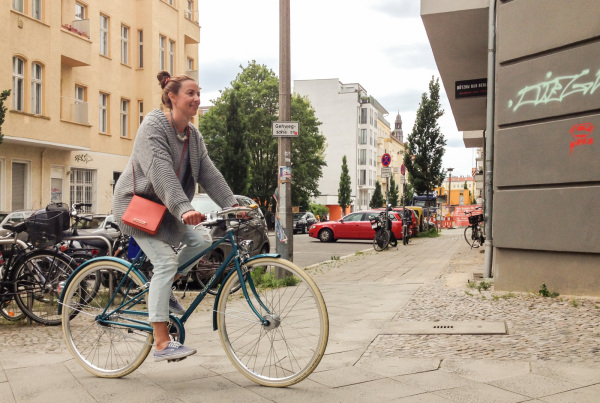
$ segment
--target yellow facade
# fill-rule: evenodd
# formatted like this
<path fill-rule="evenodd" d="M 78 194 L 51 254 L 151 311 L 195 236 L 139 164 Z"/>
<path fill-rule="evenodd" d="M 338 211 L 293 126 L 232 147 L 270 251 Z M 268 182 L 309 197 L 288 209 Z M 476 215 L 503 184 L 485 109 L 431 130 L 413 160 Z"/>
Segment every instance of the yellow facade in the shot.
<path fill-rule="evenodd" d="M 3 2 L 0 12 L 0 29 L 5 40 L 0 41 L 0 72 L 0 90 L 11 89 L 12 93 L 4 103 L 8 110 L 2 129 L 4 140 L 0 147 L 0 211 L 41 208 L 51 201 L 92 203 L 91 212 L 110 213 L 113 185 L 127 163 L 139 124 L 144 115 L 161 105 L 161 94 L 156 77 L 158 71 L 164 69 L 176 74 L 188 74 L 197 79 L 198 46 L 200 38 L 196 1 L 178 0 L 15 0 Z"/>

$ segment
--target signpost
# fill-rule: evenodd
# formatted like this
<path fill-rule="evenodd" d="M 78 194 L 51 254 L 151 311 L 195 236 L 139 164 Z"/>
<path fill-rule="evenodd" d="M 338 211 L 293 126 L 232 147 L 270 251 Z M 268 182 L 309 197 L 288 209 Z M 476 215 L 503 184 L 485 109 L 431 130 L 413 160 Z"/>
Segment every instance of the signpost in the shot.
<path fill-rule="evenodd" d="M 272 122 L 272 135 L 275 137 L 298 137 L 299 127 L 299 122 L 291 122 L 293 121 L 285 122 L 278 121 L 276 122 Z"/>
<path fill-rule="evenodd" d="M 389 178 L 391 175 L 391 167 L 385 167 L 385 166 L 381 168 L 381 177 L 384 178 Z"/>

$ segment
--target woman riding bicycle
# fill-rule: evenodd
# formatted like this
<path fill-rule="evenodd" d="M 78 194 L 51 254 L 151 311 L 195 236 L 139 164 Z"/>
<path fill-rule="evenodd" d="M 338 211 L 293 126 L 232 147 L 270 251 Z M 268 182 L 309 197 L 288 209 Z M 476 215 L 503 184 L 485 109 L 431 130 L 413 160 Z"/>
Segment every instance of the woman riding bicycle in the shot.
<path fill-rule="evenodd" d="M 154 361 L 183 359 L 197 351 L 170 340 L 167 324 L 169 313 L 183 314 L 185 310 L 172 293 L 172 283 L 185 273 L 177 273 L 177 267 L 191 259 L 213 243 L 210 234 L 203 226 L 195 230 L 191 227 L 207 219 L 204 214 L 195 210 L 190 203 L 194 195 L 197 183 L 201 184 L 208 195 L 221 207 L 238 206 L 237 201 L 222 175 L 210 160 L 202 136 L 190 121 L 197 113 L 200 101 L 198 85 L 193 78 L 186 75 L 171 76 L 167 71 L 160 71 L 157 76 L 162 92 L 162 102 L 166 108 L 165 112 L 156 109 L 146 115 L 137 133 L 131 157 L 123 173 L 116 184 L 113 201 L 113 215 L 124 233 L 133 236 L 142 250 L 151 261 L 154 267 L 150 286 L 148 306 L 149 319 L 154 330 L 155 346 Z M 121 219 L 134 194 L 135 182 L 135 194 L 166 206 L 167 211 L 156 235 L 152 235 L 127 225 Z M 172 247 L 181 243 L 185 246 L 178 255 Z M 189 265 L 187 271 L 194 265 Z"/>

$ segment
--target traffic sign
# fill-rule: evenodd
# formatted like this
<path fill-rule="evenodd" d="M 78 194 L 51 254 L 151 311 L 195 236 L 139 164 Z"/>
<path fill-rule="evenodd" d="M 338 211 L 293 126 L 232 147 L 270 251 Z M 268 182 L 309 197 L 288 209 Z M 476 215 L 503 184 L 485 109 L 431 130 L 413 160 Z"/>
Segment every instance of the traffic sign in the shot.
<path fill-rule="evenodd" d="M 391 176 L 391 167 L 382 167 L 381 170 L 381 177 L 383 178 L 387 178 Z"/>
<path fill-rule="evenodd" d="M 404 175 L 405 175 L 405 166 L 403 163 L 401 166 L 401 174 Z"/>
<path fill-rule="evenodd" d="M 298 137 L 299 127 L 299 122 L 293 122 L 272 122 L 272 135 L 276 137 Z"/>
<path fill-rule="evenodd" d="M 384 167 L 388 167 L 390 165 L 391 161 L 391 157 L 389 153 L 384 153 L 382 157 L 382 164 Z"/>

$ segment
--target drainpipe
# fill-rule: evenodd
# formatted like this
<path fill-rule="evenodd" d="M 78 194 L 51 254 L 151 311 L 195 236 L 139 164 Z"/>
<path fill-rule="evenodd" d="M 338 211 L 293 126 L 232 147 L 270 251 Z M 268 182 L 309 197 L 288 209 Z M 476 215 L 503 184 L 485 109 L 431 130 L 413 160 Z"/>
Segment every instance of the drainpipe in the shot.
<path fill-rule="evenodd" d="M 492 278 L 492 271 L 493 236 L 492 229 L 493 205 L 493 163 L 494 141 L 494 129 L 495 119 L 494 115 L 495 99 L 495 65 L 496 37 L 495 33 L 496 27 L 496 0 L 489 0 L 489 21 L 488 44 L 488 66 L 487 89 L 487 110 L 486 121 L 485 144 L 485 204 L 484 208 L 485 216 L 485 232 L 486 236 L 484 262 L 484 278 Z"/>
<path fill-rule="evenodd" d="M 43 178 L 44 180 L 44 173 L 45 157 L 47 149 L 45 148 L 44 148 L 41 154 L 41 158 L 40 177 L 40 199 L 39 204 L 40 202 L 40 209 L 43 204 L 42 198 L 44 193 Z"/>

